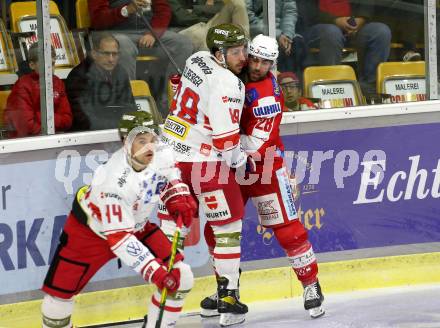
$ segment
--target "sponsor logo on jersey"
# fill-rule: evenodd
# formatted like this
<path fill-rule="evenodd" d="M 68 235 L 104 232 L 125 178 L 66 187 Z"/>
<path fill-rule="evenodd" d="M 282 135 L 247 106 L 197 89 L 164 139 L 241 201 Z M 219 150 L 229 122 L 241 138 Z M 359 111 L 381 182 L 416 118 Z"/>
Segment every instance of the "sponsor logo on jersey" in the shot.
<path fill-rule="evenodd" d="M 102 199 L 107 198 L 115 198 L 119 200 L 123 199 L 118 195 L 114 193 L 101 192 L 100 194 L 100 198 Z"/>
<path fill-rule="evenodd" d="M 159 194 L 165 189 L 166 183 L 166 181 L 158 181 L 157 185 L 156 186 L 156 192 L 154 193 Z"/>
<path fill-rule="evenodd" d="M 202 82 L 203 84 L 203 79 L 188 67 L 185 67 L 184 71 L 183 76 L 196 86 L 199 87 Z"/>
<path fill-rule="evenodd" d="M 159 203 L 158 206 L 158 212 L 166 214 L 164 213 L 168 213 L 168 212 L 165 205 L 163 203 Z"/>
<path fill-rule="evenodd" d="M 273 207 L 274 200 L 269 200 L 267 201 L 259 202 L 258 205 L 258 212 L 262 218 L 263 216 L 266 221 L 268 220 L 272 220 L 280 218 L 279 217 L 279 212 Z"/>
<path fill-rule="evenodd" d="M 273 89 L 275 97 L 276 96 L 280 96 L 281 90 L 279 85 L 275 77 L 273 75 L 271 79 L 272 81 Z"/>
<path fill-rule="evenodd" d="M 215 196 L 211 196 L 207 197 L 204 197 L 205 202 L 208 208 L 212 210 L 216 209 L 218 208 L 218 204 L 217 200 Z"/>
<path fill-rule="evenodd" d="M 151 255 L 150 251 L 145 253 L 138 256 L 136 262 L 133 263 L 131 267 L 132 269 L 136 269 L 141 263 L 147 259 L 147 257 Z M 145 279 L 149 280 L 149 274 L 150 276 L 152 272 L 148 273 L 148 271 L 144 274 Z M 153 270 L 152 269 L 151 265 L 148 269 L 149 270 Z"/>
<path fill-rule="evenodd" d="M 197 64 L 203 72 L 205 74 L 212 74 L 213 70 L 211 67 L 209 67 L 203 59 L 203 58 L 199 56 L 196 56 L 190 59 L 192 64 Z"/>
<path fill-rule="evenodd" d="M 209 156 L 212 148 L 212 146 L 204 143 L 202 143 L 200 147 L 200 152 L 202 155 Z"/>
<path fill-rule="evenodd" d="M 129 167 L 128 169 L 127 167 L 122 174 L 121 177 L 118 178 L 118 183 L 119 187 L 123 187 L 124 185 L 127 181 L 128 180 L 126 180 L 130 171 Z"/>
<path fill-rule="evenodd" d="M 165 143 L 172 147 L 174 151 L 184 155 L 190 156 L 191 147 L 175 140 L 172 140 L 163 135 L 162 136 L 161 140 Z"/>
<path fill-rule="evenodd" d="M 293 192 L 287 170 L 284 167 L 276 171 L 276 174 L 284 206 L 286 210 L 287 214 L 289 220 L 297 219 L 297 213 L 294 202 L 294 197 Z"/>
<path fill-rule="evenodd" d="M 265 195 L 251 198 L 257 210 L 260 222 L 264 226 L 269 226 L 279 224 L 284 222 L 282 210 L 276 193 L 273 193 Z"/>
<path fill-rule="evenodd" d="M 219 211 L 206 213 L 206 217 L 209 221 L 209 219 L 213 220 L 218 219 L 226 219 L 230 218 L 230 214 L 229 211 L 225 210 L 221 211 Z"/>
<path fill-rule="evenodd" d="M 316 258 L 312 248 L 307 249 L 304 253 L 297 255 L 294 257 L 288 257 L 288 260 L 293 268 L 296 269 L 304 269 L 311 265 L 312 263 L 316 261 Z"/>
<path fill-rule="evenodd" d="M 231 213 L 225 196 L 223 190 L 217 190 L 210 192 L 206 192 L 199 196 L 199 200 L 203 207 L 204 212 L 206 217 L 208 221 L 225 220 L 231 218 Z"/>
<path fill-rule="evenodd" d="M 164 126 L 164 130 L 165 132 L 174 136 L 182 140 L 185 140 L 190 128 L 189 124 L 181 120 L 174 116 L 169 116 L 166 120 Z"/>
<path fill-rule="evenodd" d="M 271 117 L 279 113 L 281 113 L 281 107 L 279 102 L 275 102 L 275 103 L 267 105 L 255 107 L 253 108 L 253 112 L 255 117 Z"/>
<path fill-rule="evenodd" d="M 142 249 L 139 243 L 137 242 L 129 242 L 126 247 L 127 253 L 131 255 L 132 256 L 137 256 L 141 254 L 142 250 Z"/>
<path fill-rule="evenodd" d="M 250 88 L 252 89 L 247 90 L 245 96 L 245 101 L 247 106 L 250 106 L 254 101 L 258 99 L 259 95 L 256 89 L 254 88 Z"/>
<path fill-rule="evenodd" d="M 258 210 L 261 215 L 270 215 L 277 214 L 277 212 L 275 208 L 272 205 L 274 201 L 273 200 L 269 200 L 269 201 L 260 202 L 258 205 Z"/>
<path fill-rule="evenodd" d="M 237 104 L 241 103 L 241 99 L 239 98 L 230 97 L 226 96 L 223 96 L 222 99 L 223 103 L 237 103 Z"/>

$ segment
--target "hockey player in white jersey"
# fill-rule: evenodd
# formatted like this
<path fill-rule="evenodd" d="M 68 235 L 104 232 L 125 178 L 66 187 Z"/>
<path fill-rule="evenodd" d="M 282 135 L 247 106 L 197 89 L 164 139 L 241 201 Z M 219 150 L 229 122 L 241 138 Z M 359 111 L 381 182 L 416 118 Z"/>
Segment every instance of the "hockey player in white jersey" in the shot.
<path fill-rule="evenodd" d="M 189 185 L 207 219 L 207 226 L 211 227 L 215 236 L 209 246 L 218 278 L 218 312 L 220 312 L 220 325 L 226 326 L 242 322 L 248 309 L 246 305 L 239 301 L 238 290 L 242 220 L 244 212 L 239 186 L 235 179 L 235 169 L 252 171 L 253 162 L 240 147 L 239 122 L 244 101 L 244 85 L 237 76 L 246 64 L 247 56 L 247 41 L 241 27 L 231 24 L 222 24 L 210 28 L 207 34 L 207 44 L 210 52 L 203 51 L 193 54 L 187 61 L 168 116 L 165 123 L 162 141 L 172 146 L 182 174 L 182 180 Z M 167 221 L 167 214 L 165 210 L 160 216 L 163 220 L 162 227 L 165 231 L 173 227 L 172 221 Z"/>
<path fill-rule="evenodd" d="M 169 273 L 166 266 L 171 254 L 171 243 L 162 231 L 149 220 L 160 198 L 173 218 L 181 215 L 184 225 L 189 226 L 197 207 L 187 185 L 180 181 L 180 171 L 174 165 L 172 150 L 167 146 L 158 142 L 159 127 L 153 120 L 151 114 L 144 112 L 134 112 L 123 115 L 119 130 L 124 147 L 114 153 L 108 161 L 97 168 L 90 185 L 80 188 L 74 200 L 72 210 L 67 220 L 60 238 L 60 242 L 49 269 L 42 288 L 45 293 L 42 305 L 43 327 L 59 328 L 72 327 L 71 318 L 73 307 L 73 297 L 80 292 L 99 269 L 115 256 L 142 276 L 147 282 L 154 283 L 158 288 L 152 297 L 149 308 L 147 328 L 155 327 L 158 314 L 162 288 L 167 288 L 169 292 L 163 317 L 160 327 L 169 327 L 174 326 L 182 309 L 185 296 L 193 287 L 193 275 L 189 266 L 183 262 L 183 255 L 178 253 L 174 267 Z"/>

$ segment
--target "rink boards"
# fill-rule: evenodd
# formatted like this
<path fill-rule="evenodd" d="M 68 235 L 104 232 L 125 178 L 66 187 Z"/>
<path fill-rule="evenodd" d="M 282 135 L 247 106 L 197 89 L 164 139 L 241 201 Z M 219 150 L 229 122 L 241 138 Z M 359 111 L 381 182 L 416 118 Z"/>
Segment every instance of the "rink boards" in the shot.
<path fill-rule="evenodd" d="M 284 133 L 283 139 L 286 147 L 285 163 L 295 174 L 300 185 L 300 196 L 296 203 L 299 216 L 308 231 L 318 257 L 329 261 L 346 251 L 360 252 L 364 250 L 401 247 L 389 254 L 398 256 L 325 263 L 320 266 L 320 277 L 327 292 L 404 284 L 439 282 L 439 254 L 416 250 L 418 245 L 429 245 L 440 241 L 440 200 L 440 150 L 436 143 L 440 136 L 440 123 L 425 124 L 313 133 Z M 119 146 L 116 142 L 6 154 L 1 154 L 0 207 L 0 304 L 0 327 L 31 327 L 38 317 L 38 304 L 41 294 L 37 291 L 43 280 L 76 189 L 89 182 L 93 169 L 102 162 Z M 242 249 L 245 272 L 242 279 L 242 296 L 247 301 L 278 298 L 299 295 L 301 289 L 291 276 L 292 272 L 281 259 L 268 269 L 268 259 L 283 257 L 283 253 L 275 241 L 271 231 L 259 226 L 254 207 L 248 203 L 244 223 Z M 127 268 L 117 269 L 116 262 L 111 262 L 96 277 L 87 290 L 96 292 L 86 293 L 78 298 L 77 323 L 83 325 L 107 320 L 116 321 L 138 318 L 145 312 L 145 294 L 152 286 L 146 286 Z M 186 310 L 196 310 L 201 297 L 214 289 L 213 279 L 204 277 L 208 274 L 208 253 L 201 234 L 204 222 L 203 216 L 190 238 L 185 256 L 199 278 L 186 306 Z M 123 289 L 108 290 L 117 286 Z"/>

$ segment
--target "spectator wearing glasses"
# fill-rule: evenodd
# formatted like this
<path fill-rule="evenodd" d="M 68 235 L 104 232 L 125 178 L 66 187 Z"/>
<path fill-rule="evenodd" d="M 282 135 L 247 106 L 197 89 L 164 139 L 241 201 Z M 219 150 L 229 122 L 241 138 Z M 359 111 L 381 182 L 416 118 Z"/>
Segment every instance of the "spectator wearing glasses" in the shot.
<path fill-rule="evenodd" d="M 22 75 L 13 86 L 10 96 L 8 98 L 4 116 L 4 120 L 11 131 L 8 137 L 21 137 L 41 134 L 40 86 L 39 81 L 39 69 L 38 46 L 37 41 L 30 46 L 28 53 L 28 60 L 29 66 L 32 72 Z M 57 76 L 53 75 L 54 124 L 56 132 L 65 131 L 71 127 L 72 121 L 72 116 L 71 109 L 66 94 L 64 84 Z M 55 61 L 55 51 L 52 46 L 52 64 L 54 67 Z"/>
<path fill-rule="evenodd" d="M 104 32 L 102 33 L 95 33 L 92 40 L 93 44 L 93 49 L 88 57 L 71 71 L 66 80 L 66 87 L 68 96 L 72 109 L 74 120 L 72 130 L 95 130 L 116 128 L 120 118 L 125 111 L 135 109 L 135 102 L 132 93 L 128 74 L 120 63 L 120 48 L 118 40 L 110 33 Z"/>
<path fill-rule="evenodd" d="M 131 79 L 142 79 L 147 80 L 154 96 L 162 113 L 168 113 L 166 88 L 168 78 L 173 74 L 179 73 L 163 49 L 163 46 L 167 48 L 169 54 L 173 59 L 179 69 L 183 70 L 186 60 L 191 54 L 193 50 L 192 43 L 188 37 L 176 33 L 168 29 L 172 14 L 170 6 L 167 0 L 88 0 L 88 4 L 92 27 L 97 30 L 110 30 L 121 44 L 121 62 L 127 70 Z M 139 65 L 141 69 L 137 70 L 136 63 L 137 55 L 144 56 L 153 56 L 160 59 L 147 64 Z"/>

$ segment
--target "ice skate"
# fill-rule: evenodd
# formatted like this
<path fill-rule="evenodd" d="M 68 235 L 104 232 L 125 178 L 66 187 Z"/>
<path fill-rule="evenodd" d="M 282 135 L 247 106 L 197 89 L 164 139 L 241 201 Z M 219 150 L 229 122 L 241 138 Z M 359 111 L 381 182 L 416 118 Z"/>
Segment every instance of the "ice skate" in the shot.
<path fill-rule="evenodd" d="M 316 318 L 320 317 L 325 314 L 325 312 L 321 305 L 324 300 L 324 296 L 323 296 L 319 282 L 315 282 L 304 287 L 304 292 L 303 296 L 304 300 L 304 308 L 309 311 L 309 313 L 312 318 Z"/>
<path fill-rule="evenodd" d="M 225 327 L 237 324 L 243 323 L 245 320 L 245 315 L 248 311 L 248 307 L 244 304 L 239 301 L 238 289 L 227 289 L 228 279 L 220 277 L 218 281 L 218 311 L 220 314 L 220 326 Z"/>
<path fill-rule="evenodd" d="M 206 297 L 201 301 L 200 305 L 201 309 L 200 316 L 203 318 L 208 318 L 218 316 L 220 315 L 217 308 L 218 299 L 218 295 L 217 292 L 207 297 Z M 218 278 L 216 275 L 217 287 L 218 289 L 219 287 Z M 242 271 L 240 267 L 239 272 L 239 278 L 241 275 Z M 239 300 L 239 290 L 237 290 L 237 296 Z M 238 287 L 240 284 L 240 282 L 238 282 Z"/>
<path fill-rule="evenodd" d="M 206 318 L 218 316 L 220 315 L 218 311 L 218 297 L 217 292 L 205 298 L 201 301 L 200 305 L 201 309 L 200 315 L 202 318 Z"/>

